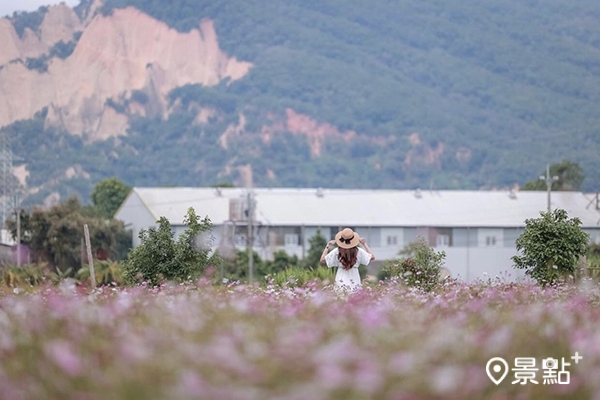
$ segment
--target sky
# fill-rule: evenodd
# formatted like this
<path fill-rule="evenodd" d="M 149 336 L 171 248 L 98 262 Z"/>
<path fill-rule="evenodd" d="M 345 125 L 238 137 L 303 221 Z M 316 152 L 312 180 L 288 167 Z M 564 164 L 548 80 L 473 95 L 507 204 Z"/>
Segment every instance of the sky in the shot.
<path fill-rule="evenodd" d="M 71 7 L 73 7 L 78 4 L 79 4 L 79 0 L 0 0 L 0 18 L 8 15 L 11 16 L 14 11 L 35 11 L 41 6 L 55 5 L 63 2 Z"/>

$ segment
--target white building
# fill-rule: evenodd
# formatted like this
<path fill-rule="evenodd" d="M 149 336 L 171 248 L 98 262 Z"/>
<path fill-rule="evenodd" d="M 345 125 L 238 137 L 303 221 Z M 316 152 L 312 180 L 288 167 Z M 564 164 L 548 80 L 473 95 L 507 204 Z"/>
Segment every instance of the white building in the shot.
<path fill-rule="evenodd" d="M 396 258 L 401 250 L 419 236 L 423 236 L 436 251 L 444 250 L 446 254 L 445 266 L 453 276 L 468 280 L 497 276 L 522 277 L 522 271 L 513 269 L 511 257 L 517 254 L 514 242 L 524 229 L 526 219 L 539 217 L 541 212 L 547 209 L 547 192 L 378 190 L 256 188 L 250 190 L 239 188 L 133 188 L 115 216 L 132 230 L 134 246 L 139 244 L 139 230 L 157 226 L 156 221 L 161 217 L 167 217 L 176 235 L 184 231 L 183 219 L 189 207 L 193 207 L 198 215 L 209 217 L 213 225 L 214 247 L 225 253 L 233 248 L 245 249 L 247 243 L 249 198 L 253 199 L 254 250 L 264 259 L 269 259 L 274 251 L 282 249 L 288 253 L 303 257 L 309 247 L 309 241 L 318 230 L 329 240 L 342 228 L 351 227 L 365 238 L 379 261 Z M 578 192 L 551 192 L 551 207 L 565 209 L 570 217 L 578 217 L 582 222 L 582 227 L 590 236 L 591 241 L 600 242 L 600 214 L 597 197 Z M 378 263 L 369 268 L 374 273 Z"/>

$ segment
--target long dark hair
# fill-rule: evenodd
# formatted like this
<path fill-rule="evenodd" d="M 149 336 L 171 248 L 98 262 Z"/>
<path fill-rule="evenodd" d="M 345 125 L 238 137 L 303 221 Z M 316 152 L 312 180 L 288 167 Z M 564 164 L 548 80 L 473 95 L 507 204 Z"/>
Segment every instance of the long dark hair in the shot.
<path fill-rule="evenodd" d="M 344 270 L 348 270 L 352 268 L 356 264 L 357 260 L 358 247 L 354 247 L 347 249 L 339 247 L 338 250 L 339 251 L 338 255 L 338 259 L 341 264 Z"/>

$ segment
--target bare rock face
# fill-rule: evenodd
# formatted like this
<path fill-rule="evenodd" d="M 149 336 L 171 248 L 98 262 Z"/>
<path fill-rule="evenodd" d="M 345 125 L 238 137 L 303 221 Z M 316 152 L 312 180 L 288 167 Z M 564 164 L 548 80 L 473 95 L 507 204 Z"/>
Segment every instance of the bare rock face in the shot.
<path fill-rule="evenodd" d="M 26 62 L 27 58 L 36 58 L 48 53 L 51 47 L 61 41 L 66 43 L 72 41 L 75 33 L 80 31 L 84 28 L 77 15 L 73 10 L 64 4 L 60 4 L 49 8 L 39 28 L 39 32 L 34 32 L 27 27 L 20 38 L 9 19 L 5 18 L 0 18 L 0 66 L 5 67 L 9 64 L 15 63 L 22 64 Z"/>
<path fill-rule="evenodd" d="M 125 134 L 128 125 L 126 113 L 144 115 L 149 111 L 167 117 L 167 94 L 174 88 L 188 84 L 216 85 L 223 79 L 237 80 L 246 75 L 253 65 L 229 57 L 220 50 L 213 23 L 208 20 L 199 21 L 198 28 L 183 34 L 132 7 L 115 10 L 111 16 L 94 15 L 82 22 L 72 9 L 63 4 L 49 8 L 37 33 L 27 29 L 21 39 L 8 19 L 0 19 L 0 128 L 19 120 L 32 118 L 37 111 L 47 108 L 46 126 L 54 126 L 73 134 L 82 135 L 89 141 Z M 42 71 L 26 68 L 27 58 L 44 57 L 56 43 L 73 41 L 77 32 L 81 32 L 73 52 L 66 58 L 51 57 L 47 59 L 47 71 Z M 131 96 L 137 90 L 147 95 L 149 105 L 144 106 L 135 103 Z M 123 111 L 109 105 L 110 101 L 114 104 L 128 103 L 128 107 Z"/>
<path fill-rule="evenodd" d="M 57 6 L 49 8 L 40 27 L 39 42 L 47 49 L 60 41 L 67 42 L 73 40 L 73 35 L 84 28 L 76 13 L 70 8 L 63 3 Z"/>

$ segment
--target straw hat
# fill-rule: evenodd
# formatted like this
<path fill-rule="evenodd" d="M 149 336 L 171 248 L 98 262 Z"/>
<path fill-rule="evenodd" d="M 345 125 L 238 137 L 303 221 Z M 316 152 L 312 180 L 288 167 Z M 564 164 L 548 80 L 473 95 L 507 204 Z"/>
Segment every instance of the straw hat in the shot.
<path fill-rule="evenodd" d="M 345 228 L 336 234 L 335 239 L 337 245 L 342 248 L 348 249 L 357 246 L 360 240 L 360 236 L 350 228 Z"/>

